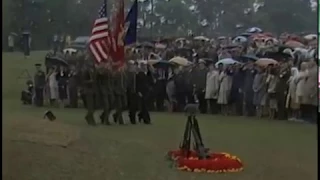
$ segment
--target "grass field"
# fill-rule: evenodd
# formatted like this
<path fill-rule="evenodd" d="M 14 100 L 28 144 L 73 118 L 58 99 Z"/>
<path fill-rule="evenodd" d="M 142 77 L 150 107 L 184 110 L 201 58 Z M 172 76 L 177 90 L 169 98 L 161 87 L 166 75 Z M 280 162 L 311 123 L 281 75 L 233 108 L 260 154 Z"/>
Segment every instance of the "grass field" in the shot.
<path fill-rule="evenodd" d="M 35 63 L 43 61 L 45 52 L 32 52 L 31 59 L 24 60 L 20 53 L 3 53 L 3 131 L 3 179 L 8 180 L 135 180 L 207 180 L 211 179 L 220 180 L 281 180 L 285 179 L 296 180 L 317 180 L 317 131 L 316 126 L 312 125 L 291 123 L 282 121 L 272 121 L 241 117 L 229 117 L 202 115 L 198 117 L 205 144 L 213 151 L 220 152 L 228 152 L 237 156 L 245 163 L 244 172 L 228 174 L 204 174 L 181 172 L 171 168 L 164 157 L 167 151 L 177 148 L 181 139 L 186 117 L 182 114 L 152 113 L 153 125 L 104 126 L 90 127 L 85 123 L 84 117 L 85 111 L 81 109 L 52 109 L 58 119 L 54 123 L 61 123 L 70 125 L 80 131 L 80 138 L 66 148 L 18 141 L 11 141 L 7 133 L 11 131 L 14 126 L 13 121 L 40 121 L 46 108 L 39 108 L 28 106 L 22 106 L 19 100 L 20 92 L 25 86 L 25 79 L 16 79 L 25 68 L 33 75 Z"/>

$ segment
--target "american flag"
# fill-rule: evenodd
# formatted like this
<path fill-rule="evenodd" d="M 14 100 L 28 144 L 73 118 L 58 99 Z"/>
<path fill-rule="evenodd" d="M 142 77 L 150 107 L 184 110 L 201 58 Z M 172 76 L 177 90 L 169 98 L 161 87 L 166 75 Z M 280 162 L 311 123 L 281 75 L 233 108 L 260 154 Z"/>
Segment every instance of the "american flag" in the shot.
<path fill-rule="evenodd" d="M 99 10 L 99 17 L 95 20 L 93 29 L 92 30 L 92 34 L 89 41 L 89 46 L 90 50 L 95 58 L 96 62 L 99 63 L 108 59 L 108 54 L 109 48 L 108 50 L 109 44 L 109 30 L 107 13 L 106 8 L 107 4 L 105 0 L 103 4 Z"/>

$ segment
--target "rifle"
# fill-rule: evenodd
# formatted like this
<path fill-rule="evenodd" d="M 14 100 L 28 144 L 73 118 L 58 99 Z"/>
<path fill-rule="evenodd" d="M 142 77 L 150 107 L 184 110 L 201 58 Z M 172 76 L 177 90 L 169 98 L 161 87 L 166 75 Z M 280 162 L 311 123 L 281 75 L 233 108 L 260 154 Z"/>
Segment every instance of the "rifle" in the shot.
<path fill-rule="evenodd" d="M 208 149 L 204 147 L 198 125 L 197 119 L 194 117 L 193 116 L 193 121 L 192 132 L 194 140 L 194 148 L 198 154 L 199 159 L 205 159 L 209 157 L 208 154 Z"/>
<path fill-rule="evenodd" d="M 210 150 L 204 147 L 204 146 L 200 132 L 200 128 L 199 127 L 198 122 L 195 116 L 198 111 L 198 105 L 196 104 L 188 104 L 185 108 L 185 110 L 188 116 L 188 118 L 185 131 L 184 134 L 184 138 L 181 146 L 179 147 L 184 150 L 188 153 L 187 156 L 188 157 L 189 156 L 191 139 L 191 134 L 192 134 L 194 142 L 194 144 L 193 142 L 194 148 L 197 153 L 199 158 L 201 159 L 205 159 L 209 157 L 208 154 L 208 150 Z"/>
<path fill-rule="evenodd" d="M 189 157 L 190 151 L 191 137 L 191 133 L 192 121 L 191 116 L 189 116 L 187 121 L 184 133 L 183 139 L 180 145 L 180 149 L 181 149 L 185 152 L 183 152 L 186 157 Z"/>

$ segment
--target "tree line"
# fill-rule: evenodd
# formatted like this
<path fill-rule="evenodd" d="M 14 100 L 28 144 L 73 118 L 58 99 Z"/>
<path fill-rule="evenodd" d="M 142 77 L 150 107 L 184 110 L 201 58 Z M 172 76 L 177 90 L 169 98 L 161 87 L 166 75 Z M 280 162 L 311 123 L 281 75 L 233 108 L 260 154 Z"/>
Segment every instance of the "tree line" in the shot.
<path fill-rule="evenodd" d="M 266 1 L 258 0 L 164 0 L 139 0 L 139 7 L 138 36 L 142 34 L 145 36 L 184 36 L 191 32 L 208 36 L 225 35 L 233 35 L 240 32 L 249 27 L 258 27 L 274 33 L 289 32 L 306 32 L 315 33 L 317 26 L 317 13 L 311 6 L 310 1 L 296 0 L 270 0 Z M 47 46 L 53 34 L 59 32 L 64 32 L 74 36 L 89 35 L 91 30 L 92 24 L 98 13 L 99 6 L 101 6 L 102 0 L 7 0 L 3 0 L 3 44 L 6 43 L 7 35 L 11 32 L 19 33 L 24 26 L 31 30 L 34 42 L 37 42 L 39 47 Z M 115 4 L 116 0 L 108 0 L 108 13 L 111 14 L 115 11 Z M 127 0 L 126 5 L 127 11 L 132 3 Z"/>

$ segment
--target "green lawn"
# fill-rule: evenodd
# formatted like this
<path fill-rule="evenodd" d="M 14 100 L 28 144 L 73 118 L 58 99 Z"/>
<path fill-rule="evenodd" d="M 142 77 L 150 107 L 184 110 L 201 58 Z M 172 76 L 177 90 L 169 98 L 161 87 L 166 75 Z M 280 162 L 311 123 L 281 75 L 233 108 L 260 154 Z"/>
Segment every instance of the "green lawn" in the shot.
<path fill-rule="evenodd" d="M 8 180 L 116 180 L 207 180 L 211 179 L 220 180 L 281 180 L 285 179 L 296 180 L 315 180 L 317 176 L 317 130 L 315 125 L 300 124 L 278 121 L 261 120 L 241 117 L 229 117 L 202 115 L 198 117 L 205 144 L 213 151 L 220 152 L 228 152 L 237 156 L 244 162 L 244 171 L 239 173 L 223 174 L 204 174 L 181 172 L 171 168 L 164 157 L 167 151 L 178 147 L 182 135 L 186 117 L 182 114 L 158 113 L 152 113 L 153 125 L 104 126 L 90 127 L 86 125 L 84 118 L 85 110 L 81 109 L 53 109 L 59 122 L 71 125 L 80 130 L 81 138 L 66 148 L 23 142 L 15 142 L 3 137 L 3 179 Z M 45 108 L 39 108 L 21 105 L 19 99 L 21 90 L 25 85 L 25 79 L 17 79 L 22 69 L 28 69 L 32 76 L 35 63 L 43 61 L 45 52 L 32 52 L 31 59 L 24 60 L 21 53 L 3 53 L 3 118 L 4 132 L 9 131 L 12 126 L 8 127 L 13 120 L 26 121 L 33 119 L 41 119 Z"/>

